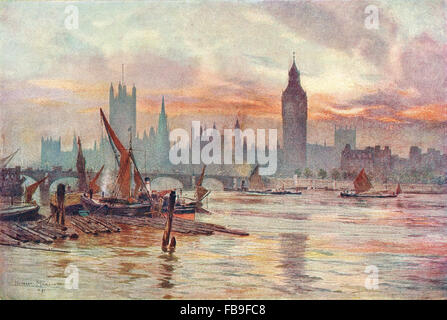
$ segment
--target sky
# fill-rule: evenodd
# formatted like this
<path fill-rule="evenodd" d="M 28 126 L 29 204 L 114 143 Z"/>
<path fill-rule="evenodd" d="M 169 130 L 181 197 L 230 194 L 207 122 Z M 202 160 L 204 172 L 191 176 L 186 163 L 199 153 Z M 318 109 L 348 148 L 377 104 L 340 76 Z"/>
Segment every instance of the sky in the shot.
<path fill-rule="evenodd" d="M 29 165 L 40 161 L 40 136 L 61 138 L 63 150 L 70 149 L 74 133 L 81 136 L 85 146 L 91 147 L 101 134 L 99 107 L 108 112 L 108 98 L 110 83 L 117 85 L 121 78 L 121 65 L 125 65 L 124 79 L 129 88 L 135 83 L 137 90 L 137 129 L 140 135 L 156 124 L 163 94 L 170 128 L 189 128 L 192 120 L 199 120 L 206 126 L 233 127 L 237 117 L 245 128 L 281 128 L 281 94 L 287 84 L 287 76 L 294 50 L 303 88 L 307 92 L 309 109 L 308 142 L 332 145 L 334 125 L 357 127 L 357 148 L 378 145 L 389 145 L 394 153 L 407 158 L 410 145 L 416 145 L 425 150 L 430 147 L 446 152 L 447 97 L 447 57 L 445 4 L 444 0 L 333 1 L 259 2 L 255 1 L 129 1 L 47 2 L 13 1 L 0 3 L 0 130 L 6 141 L 3 151 L 8 152 L 22 148 L 14 164 Z M 65 11 L 68 5 L 75 5 L 79 12 L 78 29 L 66 29 L 65 22 L 70 13 Z M 365 9 L 373 4 L 378 10 L 378 29 L 367 28 L 364 21 L 372 16 Z"/>

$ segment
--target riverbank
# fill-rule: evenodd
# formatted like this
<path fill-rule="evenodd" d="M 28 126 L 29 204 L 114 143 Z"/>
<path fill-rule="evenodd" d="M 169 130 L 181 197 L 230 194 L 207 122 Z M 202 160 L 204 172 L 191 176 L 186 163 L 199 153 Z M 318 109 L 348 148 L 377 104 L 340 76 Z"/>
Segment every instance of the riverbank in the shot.
<path fill-rule="evenodd" d="M 336 191 L 351 190 L 353 189 L 353 182 L 350 180 L 342 180 L 316 179 L 312 179 L 300 178 L 296 180 L 292 178 L 269 178 L 266 187 L 269 188 L 276 188 L 284 185 L 285 188 L 297 188 L 301 190 L 311 189 L 328 190 Z M 425 184 L 417 184 L 401 183 L 401 187 L 404 193 L 423 194 L 447 194 L 447 185 Z M 388 184 L 374 182 L 374 190 L 381 191 L 393 191 L 397 188 L 395 183 L 386 183 Z"/>

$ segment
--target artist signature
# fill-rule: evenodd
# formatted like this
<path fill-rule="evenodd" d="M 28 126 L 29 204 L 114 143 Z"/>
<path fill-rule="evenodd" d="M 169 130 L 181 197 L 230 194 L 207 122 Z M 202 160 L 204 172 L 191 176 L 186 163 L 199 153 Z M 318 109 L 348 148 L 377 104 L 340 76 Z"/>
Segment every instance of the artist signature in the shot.
<path fill-rule="evenodd" d="M 47 280 L 31 279 L 24 280 L 20 279 L 15 279 L 12 285 L 16 287 L 36 288 L 39 292 L 43 292 L 48 289 L 52 289 L 59 288 L 63 287 L 65 285 L 63 283 L 53 282 Z"/>

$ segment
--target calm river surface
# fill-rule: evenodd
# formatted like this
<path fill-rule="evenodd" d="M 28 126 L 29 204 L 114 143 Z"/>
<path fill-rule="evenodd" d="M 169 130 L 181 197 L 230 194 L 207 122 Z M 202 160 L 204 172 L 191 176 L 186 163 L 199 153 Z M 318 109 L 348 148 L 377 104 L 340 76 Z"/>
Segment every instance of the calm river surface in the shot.
<path fill-rule="evenodd" d="M 161 253 L 162 230 L 124 226 L 121 233 L 92 236 L 81 234 L 79 239 L 56 242 L 53 247 L 71 251 L 67 253 L 47 252 L 0 246 L 0 298 L 5 299 L 227 299 L 377 299 L 382 298 L 447 299 L 447 195 L 416 195 L 404 194 L 394 199 L 374 199 L 360 200 L 339 198 L 337 192 L 304 191 L 302 196 L 275 196 L 249 195 L 232 192 L 213 192 L 205 205 L 214 215 L 199 215 L 196 219 L 248 231 L 251 236 L 239 237 L 220 234 L 209 236 L 195 236 L 177 235 L 177 251 L 172 255 Z M 65 289 L 65 281 L 68 273 L 78 270 L 78 289 Z M 374 275 L 364 272 L 369 265 L 369 270 L 378 270 L 378 287 L 375 291 L 364 287 Z M 48 206 L 42 206 L 41 213 L 48 214 Z"/>

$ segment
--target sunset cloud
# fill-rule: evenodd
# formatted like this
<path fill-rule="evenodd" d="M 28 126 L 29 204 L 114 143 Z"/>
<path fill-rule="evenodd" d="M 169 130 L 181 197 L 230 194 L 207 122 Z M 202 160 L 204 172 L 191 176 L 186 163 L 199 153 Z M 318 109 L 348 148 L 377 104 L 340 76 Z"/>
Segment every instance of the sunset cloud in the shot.
<path fill-rule="evenodd" d="M 364 25 L 366 2 L 360 1 L 236 2 L 96 2 L 74 3 L 79 7 L 80 21 L 79 30 L 67 30 L 64 26 L 66 2 L 1 2 L 0 21 L 2 58 L 0 63 L 1 130 L 11 145 L 29 145 L 30 161 L 39 161 L 39 142 L 41 136 L 62 137 L 63 144 L 69 146 L 74 131 L 82 134 L 86 147 L 101 135 L 101 127 L 96 113 L 101 106 L 107 112 L 110 83 L 116 88 L 122 77 L 121 67 L 124 63 L 124 79 L 129 92 L 134 83 L 137 89 L 137 128 L 140 133 L 156 125 L 162 96 L 165 96 L 169 125 L 173 127 L 189 126 L 190 120 L 202 120 L 206 125 L 233 126 L 237 117 L 245 126 L 281 128 L 281 94 L 287 85 L 287 74 L 295 50 L 302 84 L 308 95 L 309 142 L 333 141 L 333 125 L 354 125 L 358 127 L 359 147 L 373 145 L 403 131 L 406 137 L 389 141 L 393 150 L 406 155 L 410 145 L 442 149 L 446 118 L 447 59 L 442 0 L 414 1 L 393 0 L 367 2 L 380 8 L 380 25 L 378 30 L 367 29 Z"/>
<path fill-rule="evenodd" d="M 412 107 L 406 110 L 399 112 L 398 115 L 405 118 L 417 120 L 421 121 L 440 122 L 447 122 L 447 104 L 442 105 L 432 105 L 418 106 Z"/>

